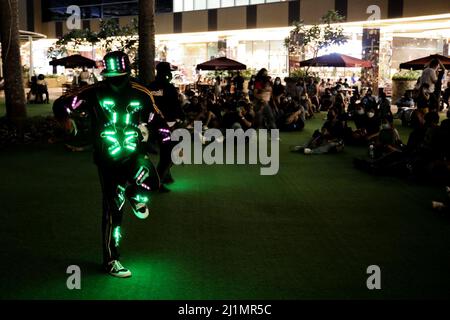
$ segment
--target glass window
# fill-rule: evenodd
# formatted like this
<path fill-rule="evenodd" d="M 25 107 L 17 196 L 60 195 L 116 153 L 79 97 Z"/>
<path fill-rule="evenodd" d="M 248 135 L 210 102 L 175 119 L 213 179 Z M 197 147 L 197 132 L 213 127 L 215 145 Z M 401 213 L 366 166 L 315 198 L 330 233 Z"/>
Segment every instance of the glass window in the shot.
<path fill-rule="evenodd" d="M 184 11 L 190 11 L 194 10 L 194 0 L 184 0 L 183 12 Z"/>
<path fill-rule="evenodd" d="M 221 7 L 231 7 L 235 6 L 235 1 L 233 0 L 222 0 L 221 3 Z"/>
<path fill-rule="evenodd" d="M 173 3 L 172 1 L 162 0 L 156 0 L 156 5 L 155 10 L 157 13 L 161 13 L 172 12 L 173 10 Z"/>
<path fill-rule="evenodd" d="M 249 0 L 236 0 L 235 3 L 236 1 L 236 6 L 240 6 L 247 5 L 249 4 Z"/>
<path fill-rule="evenodd" d="M 203 10 L 207 8 L 206 3 L 207 5 L 207 1 L 205 0 L 194 0 L 194 9 L 197 10 Z"/>
<path fill-rule="evenodd" d="M 119 6 L 117 5 L 104 5 L 103 8 L 103 17 L 106 18 L 125 16 L 131 16 L 138 15 L 139 13 L 138 4 L 136 3 L 124 3 Z"/>
<path fill-rule="evenodd" d="M 220 0 L 207 0 L 207 5 L 208 9 L 219 8 L 220 8 Z"/>
<path fill-rule="evenodd" d="M 173 11 L 175 12 L 179 12 L 183 11 L 183 0 L 174 0 L 173 3 Z"/>
<path fill-rule="evenodd" d="M 292 0 L 173 0 L 173 8 L 174 12 L 197 10 L 211 9 L 229 7 L 250 5 L 259 4 L 279 2 L 288 1 Z"/>

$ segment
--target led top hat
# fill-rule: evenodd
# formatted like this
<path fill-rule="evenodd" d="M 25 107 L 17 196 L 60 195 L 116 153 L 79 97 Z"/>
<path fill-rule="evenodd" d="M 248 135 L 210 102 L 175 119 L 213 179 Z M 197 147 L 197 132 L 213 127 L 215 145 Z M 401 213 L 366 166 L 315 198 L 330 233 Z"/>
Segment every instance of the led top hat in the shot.
<path fill-rule="evenodd" d="M 102 73 L 102 77 L 116 77 L 125 75 L 130 74 L 131 69 L 130 65 L 130 61 L 128 55 L 121 51 L 115 51 L 109 53 L 105 55 L 104 60 L 104 64 L 105 68 Z"/>

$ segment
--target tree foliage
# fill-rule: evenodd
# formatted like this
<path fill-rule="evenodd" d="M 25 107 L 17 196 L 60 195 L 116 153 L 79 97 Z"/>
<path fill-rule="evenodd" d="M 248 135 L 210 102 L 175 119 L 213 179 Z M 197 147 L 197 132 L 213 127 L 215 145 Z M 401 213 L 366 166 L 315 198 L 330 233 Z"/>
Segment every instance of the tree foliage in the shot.
<path fill-rule="evenodd" d="M 49 58 L 55 58 L 67 55 L 69 50 L 77 51 L 81 46 L 88 45 L 92 46 L 99 45 L 106 51 L 121 50 L 134 57 L 136 54 L 138 43 L 138 39 L 137 35 L 138 31 L 138 24 L 137 19 L 133 19 L 128 25 L 120 26 L 119 22 L 116 19 L 100 20 L 100 29 L 98 33 L 91 31 L 88 29 L 74 29 L 65 34 L 56 42 L 54 47 L 50 47 L 47 53 Z"/>
<path fill-rule="evenodd" d="M 313 53 L 313 58 L 317 58 L 319 51 L 335 45 L 341 45 L 347 42 L 348 38 L 344 33 L 343 28 L 337 24 L 344 21 L 345 17 L 340 15 L 337 11 L 329 11 L 320 19 L 320 24 L 316 24 L 311 26 L 306 26 L 303 21 L 295 22 L 289 36 L 285 39 L 285 43 L 290 55 L 301 55 L 307 47 L 311 49 Z"/>

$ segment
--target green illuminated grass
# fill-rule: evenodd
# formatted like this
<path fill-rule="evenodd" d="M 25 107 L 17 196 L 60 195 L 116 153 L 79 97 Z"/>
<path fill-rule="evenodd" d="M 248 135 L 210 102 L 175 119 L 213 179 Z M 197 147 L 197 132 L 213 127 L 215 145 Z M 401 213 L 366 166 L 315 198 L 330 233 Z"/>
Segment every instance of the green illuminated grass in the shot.
<path fill-rule="evenodd" d="M 444 197 L 441 188 L 416 184 L 395 178 L 370 176 L 352 168 L 352 157 L 366 153 L 365 149 L 347 148 L 343 154 L 311 157 L 288 153 L 289 145 L 306 141 L 322 119 L 308 121 L 306 132 L 283 134 L 280 146 L 281 162 L 279 174 L 275 176 L 259 176 L 259 166 L 241 165 L 187 165 L 175 167 L 172 171 L 176 181 L 170 194 L 155 194 L 150 200 L 151 211 L 148 220 L 137 220 L 127 206 L 121 231 L 122 264 L 134 273 L 131 279 L 117 279 L 101 273 L 101 202 L 96 170 L 89 153 L 69 153 L 61 145 L 12 147 L 0 153 L 1 197 L 0 232 L 2 242 L 0 280 L 2 286 L 1 299 L 225 299 L 414 298 L 450 297 L 450 217 L 437 215 L 430 210 L 430 200 Z M 380 265 L 382 272 L 382 291 L 373 292 L 366 289 L 366 267 L 373 264 Z M 82 272 L 82 290 L 69 291 L 66 287 L 66 268 L 72 264 L 80 265 Z M 401 133 L 404 138 L 408 131 L 402 129 Z"/>
<path fill-rule="evenodd" d="M 53 115 L 52 108 L 52 104 L 27 104 L 27 116 L 29 117 L 42 116 L 46 116 Z M 6 115 L 6 107 L 2 98 L 0 98 L 0 117 L 2 117 Z"/>

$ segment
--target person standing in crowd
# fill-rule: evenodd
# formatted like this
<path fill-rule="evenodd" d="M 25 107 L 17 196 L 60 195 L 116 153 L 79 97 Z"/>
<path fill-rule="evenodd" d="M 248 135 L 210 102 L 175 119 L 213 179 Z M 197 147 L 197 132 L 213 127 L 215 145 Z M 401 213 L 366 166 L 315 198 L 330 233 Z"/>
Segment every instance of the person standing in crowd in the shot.
<path fill-rule="evenodd" d="M 79 76 L 79 82 L 80 86 L 84 86 L 89 84 L 91 74 L 90 76 L 90 74 L 86 67 L 83 67 L 82 71 Z"/>
<path fill-rule="evenodd" d="M 377 104 L 375 99 L 372 95 L 372 90 L 370 89 L 368 89 L 365 95 L 362 99 L 361 102 L 366 112 L 366 113 L 371 109 L 376 109 Z"/>
<path fill-rule="evenodd" d="M 170 63 L 166 62 L 160 62 L 156 68 L 157 73 L 154 81 L 148 87 L 161 111 L 171 130 L 175 129 L 186 119 L 182 109 L 178 96 L 177 90 L 171 82 L 172 78 Z M 157 169 L 161 182 L 160 192 L 167 192 L 170 190 L 163 184 L 169 184 L 174 182 L 170 169 L 172 165 L 171 154 L 174 145 L 171 141 L 170 143 L 160 143 L 160 157 Z"/>
<path fill-rule="evenodd" d="M 353 87 L 356 83 L 357 81 L 357 79 L 356 74 L 354 73 L 353 72 L 351 79 L 351 83 Z"/>
<path fill-rule="evenodd" d="M 318 92 L 320 98 L 324 93 L 326 88 L 326 84 L 324 79 L 322 79 L 318 87 Z"/>
<path fill-rule="evenodd" d="M 269 102 L 272 95 L 272 84 L 271 84 L 267 69 L 263 68 L 257 73 L 255 80 L 255 101 L 256 127 L 259 128 L 276 129 L 275 121 L 272 110 L 270 107 Z"/>
<path fill-rule="evenodd" d="M 255 84 L 255 79 L 256 79 L 255 75 L 252 75 L 248 83 L 248 92 L 249 100 L 252 101 L 253 101 L 254 96 Z"/>
<path fill-rule="evenodd" d="M 225 78 L 225 85 L 224 90 L 225 94 L 231 94 L 232 80 L 233 79 L 229 76 Z"/>
<path fill-rule="evenodd" d="M 434 94 L 435 90 L 435 86 L 438 81 L 439 69 L 440 68 L 444 70 L 446 69 L 438 59 L 434 59 L 432 60 L 431 60 L 428 66 L 424 69 L 420 78 L 420 85 L 423 86 L 424 84 L 428 84 L 428 86 L 429 92 Z"/>
<path fill-rule="evenodd" d="M 243 91 L 244 87 L 244 83 L 245 81 L 243 77 L 241 75 L 239 71 L 238 71 L 236 75 L 233 80 L 235 90 L 235 94 L 236 96 L 240 95 Z"/>
<path fill-rule="evenodd" d="M 319 95 L 318 82 L 318 81 L 312 78 L 309 78 L 307 86 L 307 90 L 308 96 L 312 104 L 312 107 L 314 112 L 318 112 L 320 107 L 320 103 L 318 95 Z"/>
<path fill-rule="evenodd" d="M 219 99 L 222 91 L 221 82 L 221 78 L 222 77 L 218 76 L 215 78 L 214 87 L 214 91 L 216 102 Z"/>

